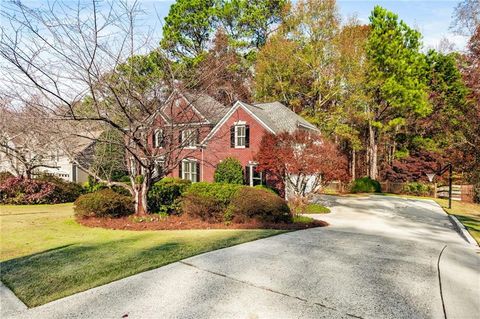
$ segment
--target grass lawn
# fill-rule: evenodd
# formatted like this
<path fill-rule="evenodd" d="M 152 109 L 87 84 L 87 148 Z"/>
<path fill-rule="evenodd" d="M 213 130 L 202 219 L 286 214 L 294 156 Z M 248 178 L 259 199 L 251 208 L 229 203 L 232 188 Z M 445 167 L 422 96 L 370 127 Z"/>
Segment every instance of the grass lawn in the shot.
<path fill-rule="evenodd" d="M 304 214 L 321 214 L 330 213 L 330 209 L 326 207 L 319 204 L 313 203 L 311 203 L 307 205 L 305 209 Z"/>
<path fill-rule="evenodd" d="M 449 214 L 456 216 L 459 221 L 464 225 L 475 240 L 480 244 L 480 204 L 469 203 L 465 202 L 452 201 L 452 208 L 448 210 L 448 199 L 443 199 L 435 198 L 434 200 Z"/>
<path fill-rule="evenodd" d="M 12 289 L 16 295 L 30 307 L 35 306 L 144 271 L 177 261 L 181 259 L 201 253 L 281 233 L 279 230 L 190 230 L 168 231 L 131 231 L 90 228 L 77 224 L 73 218 L 72 204 L 61 204 L 57 205 L 11 206 L 0 206 L 1 245 L 0 250 L 0 272 L 2 282 Z"/>

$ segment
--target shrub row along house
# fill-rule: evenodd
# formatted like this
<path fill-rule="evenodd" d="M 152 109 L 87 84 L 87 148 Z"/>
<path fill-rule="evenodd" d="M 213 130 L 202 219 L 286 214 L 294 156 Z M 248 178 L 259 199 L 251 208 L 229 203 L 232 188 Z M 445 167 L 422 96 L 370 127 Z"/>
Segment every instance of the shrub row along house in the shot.
<path fill-rule="evenodd" d="M 256 168 L 255 156 L 259 150 L 261 140 L 266 133 L 278 134 L 282 132 L 292 132 L 299 130 L 318 132 L 317 128 L 279 102 L 252 104 L 238 101 L 230 107 L 225 106 L 206 94 L 183 93 L 178 91 L 174 91 L 154 116 L 151 122 L 153 127 L 150 131 L 150 147 L 158 152 L 158 170 L 166 166 L 163 162 L 171 144 L 181 145 L 177 159 L 178 163 L 177 168 L 169 171 L 166 175 L 196 182 L 202 181 L 213 182 L 216 165 L 223 160 L 230 157 L 238 159 L 244 168 L 245 176 L 245 184 L 251 186 L 276 183 Z M 136 170 L 140 168 L 129 165 L 131 170 Z M 135 163 L 132 157 L 129 163 Z"/>

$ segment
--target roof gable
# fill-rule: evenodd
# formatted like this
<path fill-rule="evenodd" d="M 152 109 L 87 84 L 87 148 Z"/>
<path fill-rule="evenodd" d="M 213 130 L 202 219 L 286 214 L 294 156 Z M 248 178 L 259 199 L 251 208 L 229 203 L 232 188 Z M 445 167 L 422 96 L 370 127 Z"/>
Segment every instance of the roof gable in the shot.
<path fill-rule="evenodd" d="M 206 142 L 215 135 L 218 130 L 223 126 L 239 107 L 243 109 L 270 132 L 276 134 L 287 132 L 291 133 L 300 128 L 317 131 L 320 131 L 314 125 L 310 123 L 281 103 L 279 102 L 256 104 L 252 105 L 239 101 L 237 101 L 211 131 L 202 142 L 202 143 Z"/>
<path fill-rule="evenodd" d="M 207 124 L 214 124 L 218 123 L 230 108 L 225 106 L 210 96 L 202 93 L 180 92 L 175 90 L 169 97 L 161 108 L 160 111 L 170 120 L 184 122 L 204 122 Z"/>

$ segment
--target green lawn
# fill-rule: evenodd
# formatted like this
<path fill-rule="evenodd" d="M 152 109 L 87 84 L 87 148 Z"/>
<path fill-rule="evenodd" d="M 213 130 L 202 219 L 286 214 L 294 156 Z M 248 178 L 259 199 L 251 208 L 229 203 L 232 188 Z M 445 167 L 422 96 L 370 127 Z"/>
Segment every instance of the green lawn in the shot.
<path fill-rule="evenodd" d="M 311 203 L 307 205 L 305 209 L 304 214 L 321 214 L 330 213 L 330 209 L 326 207 L 319 204 L 313 203 Z"/>
<path fill-rule="evenodd" d="M 452 208 L 448 210 L 448 199 L 442 199 L 436 198 L 435 201 L 449 214 L 456 216 L 459 221 L 464 225 L 475 240 L 480 244 L 480 204 L 468 203 L 466 202 L 452 201 Z"/>
<path fill-rule="evenodd" d="M 0 225 L 1 229 L 0 266 L 1 280 L 14 291 L 16 295 L 30 307 L 38 305 L 97 286 L 189 257 L 201 253 L 281 233 L 277 230 L 193 230 L 171 231 L 130 231 L 90 228 L 77 224 L 73 218 L 72 203 L 58 205 L 12 206 L 0 206 Z"/>

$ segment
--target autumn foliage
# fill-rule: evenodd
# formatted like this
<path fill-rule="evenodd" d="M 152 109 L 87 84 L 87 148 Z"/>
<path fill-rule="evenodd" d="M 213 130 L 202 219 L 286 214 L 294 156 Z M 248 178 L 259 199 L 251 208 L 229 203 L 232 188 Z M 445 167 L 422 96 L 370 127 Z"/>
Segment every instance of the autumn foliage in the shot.
<path fill-rule="evenodd" d="M 306 196 L 307 183 L 315 188 L 323 187 L 332 181 L 337 180 L 348 180 L 348 175 L 347 160 L 334 143 L 322 137 L 318 134 L 300 130 L 293 133 L 282 133 L 277 135 L 271 134 L 266 134 L 261 141 L 260 149 L 256 156 L 256 160 L 259 164 L 259 169 L 266 171 L 268 175 L 292 186 L 296 196 Z"/>

